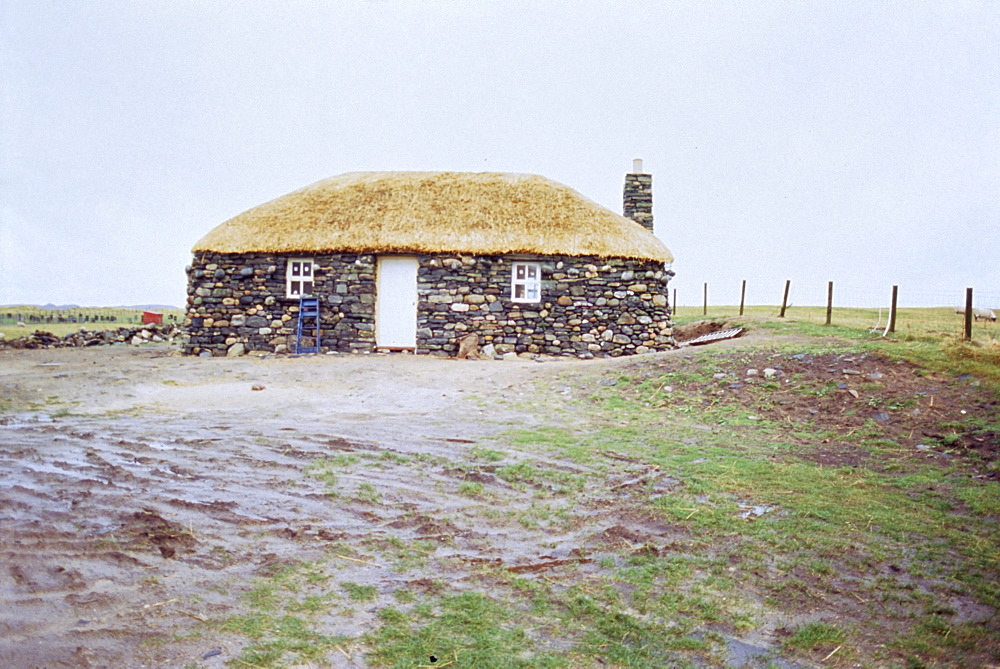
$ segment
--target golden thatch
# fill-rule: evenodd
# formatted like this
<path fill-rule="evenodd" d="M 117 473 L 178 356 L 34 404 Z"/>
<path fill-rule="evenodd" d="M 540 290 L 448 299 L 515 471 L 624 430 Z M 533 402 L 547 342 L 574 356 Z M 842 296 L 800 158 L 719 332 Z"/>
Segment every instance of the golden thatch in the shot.
<path fill-rule="evenodd" d="M 346 174 L 319 182 L 249 210 L 217 226 L 197 243 L 193 252 L 210 251 L 226 253 L 309 253 L 322 252 L 502 254 L 521 253 L 633 258 L 667 262 L 674 260 L 668 248 L 645 228 L 594 203 L 568 187 L 535 175 L 480 173 L 371 172 Z"/>

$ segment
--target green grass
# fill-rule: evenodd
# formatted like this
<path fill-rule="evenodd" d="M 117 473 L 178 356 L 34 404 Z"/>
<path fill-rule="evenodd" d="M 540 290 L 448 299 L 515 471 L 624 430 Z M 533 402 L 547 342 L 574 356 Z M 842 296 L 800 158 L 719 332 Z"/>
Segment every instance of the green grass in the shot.
<path fill-rule="evenodd" d="M 372 667 L 599 667 L 726 666 L 726 637 L 758 633 L 775 640 L 771 659 L 799 660 L 811 666 L 974 666 L 1000 661 L 1000 639 L 990 621 L 962 619 L 962 611 L 1000 610 L 1000 485 L 986 463 L 956 450 L 969 434 L 1000 432 L 995 362 L 989 344 L 960 348 L 924 335 L 883 339 L 845 325 L 827 326 L 791 321 L 773 326 L 793 337 L 765 353 L 777 361 L 792 354 L 880 355 L 917 364 L 932 384 L 959 383 L 971 402 L 994 407 L 973 419 L 941 418 L 930 451 L 919 451 L 862 414 L 850 434 L 836 425 L 793 424 L 773 417 L 784 391 L 818 403 L 846 391 L 823 379 L 764 382 L 744 389 L 741 404 L 727 390 L 737 371 L 762 352 L 704 348 L 688 357 L 645 357 L 603 378 L 597 370 L 574 389 L 575 421 L 546 408 L 542 389 L 531 428 L 515 428 L 448 461 L 414 458 L 393 465 L 448 471 L 434 520 L 458 527 L 443 537 L 418 539 L 412 526 L 396 535 L 384 523 L 360 543 L 365 553 L 330 546 L 327 558 L 264 577 L 249 590 L 246 614 L 230 621 L 251 643 L 241 661 L 260 666 L 322 665 L 335 643 L 358 643 Z M 888 393 L 879 386 L 858 379 L 857 407 L 901 413 L 928 408 L 923 398 Z M 308 473 L 334 487 L 345 469 L 359 464 L 353 456 L 338 456 L 316 462 Z M 329 636 L 338 616 L 368 615 L 367 633 L 348 641 Z M 337 553 L 384 566 L 376 586 L 369 563 L 353 582 Z M 354 499 L 381 503 L 386 516 L 397 501 L 362 483 Z M 813 455 L 838 448 L 858 456 L 860 463 L 825 464 Z M 555 562 L 514 571 L 519 547 L 520 553 Z M 321 650 L 309 657 L 299 644 L 309 642 Z M 495 545 L 483 537 L 504 537 Z"/>
<path fill-rule="evenodd" d="M 825 325 L 827 308 L 809 306 L 801 307 L 793 306 L 786 310 L 785 318 L 776 322 L 785 324 L 784 329 L 816 336 L 836 336 L 855 340 L 880 324 L 879 332 L 883 332 L 887 322 L 887 309 L 883 309 L 880 320 L 879 309 L 835 307 L 832 312 L 830 326 Z M 960 337 L 964 332 L 964 318 L 954 313 L 954 309 L 945 307 L 932 308 L 902 308 L 897 311 L 895 337 L 938 335 L 944 334 Z M 678 307 L 674 313 L 675 325 L 701 320 L 717 318 L 740 319 L 738 306 L 709 306 L 706 316 L 701 307 Z M 1000 337 L 1000 323 L 973 321 L 973 338 L 984 342 L 995 341 Z M 779 306 L 749 306 L 744 309 L 744 317 L 748 319 L 778 319 L 780 311 Z"/>
<path fill-rule="evenodd" d="M 576 593 L 567 603 L 566 624 L 578 629 L 582 637 L 579 647 L 579 653 L 605 658 L 618 666 L 646 667 L 678 666 L 680 658 L 672 652 L 678 649 L 678 645 L 691 650 L 690 642 L 697 640 L 682 635 L 688 642 L 677 645 L 676 636 L 665 623 L 652 622 L 626 612 L 615 599 L 596 598 L 584 593 Z M 696 648 L 700 648 L 704 643 L 698 642 Z"/>
<path fill-rule="evenodd" d="M 382 496 L 378 489 L 373 484 L 366 482 L 362 482 L 358 487 L 356 494 L 356 499 L 369 503 L 376 504 L 381 502 Z"/>
<path fill-rule="evenodd" d="M 765 564 L 767 556 L 783 556 L 777 572 L 787 574 L 778 600 L 810 599 L 816 589 L 865 588 L 840 576 L 845 573 L 863 574 L 875 562 L 899 563 L 903 572 L 929 581 L 917 591 L 934 590 L 940 578 L 990 607 L 1000 607 L 1000 589 L 992 575 L 1000 571 L 995 526 L 1000 513 L 1000 489 L 995 481 L 955 478 L 956 469 L 909 464 L 889 466 L 882 472 L 851 468 L 834 471 L 793 457 L 802 447 L 782 446 L 782 436 L 790 431 L 783 424 L 757 420 L 723 400 L 706 402 L 703 394 L 677 392 L 677 387 L 690 384 L 712 385 L 716 356 L 707 351 L 689 370 L 638 379 L 620 378 L 614 387 L 594 397 L 597 420 L 573 431 L 534 430 L 529 437 L 515 433 L 512 442 L 565 450 L 568 444 L 588 449 L 584 457 L 597 458 L 607 448 L 656 465 L 684 483 L 678 491 L 653 502 L 671 522 L 688 529 L 706 549 L 721 544 L 739 545 L 739 558 Z M 839 352 L 880 351 L 899 359 L 908 359 L 949 375 L 972 374 L 989 388 L 996 373 L 996 360 L 980 354 L 972 364 L 963 364 L 947 346 L 925 342 L 868 342 L 861 336 L 854 346 L 835 345 Z M 813 625 L 797 631 L 788 645 L 801 648 L 845 641 L 845 632 Z M 901 446 L 881 436 L 881 428 L 871 420 L 855 436 L 855 442 L 875 453 L 898 456 Z M 891 579 L 865 595 L 873 601 L 918 601 L 905 583 Z M 870 395 L 867 401 L 869 407 L 898 411 L 913 407 L 912 399 Z M 766 505 L 772 510 L 752 523 L 739 514 L 747 505 Z M 830 438 L 799 427 L 794 434 L 797 441 Z M 913 637 L 903 649 L 935 655 Z M 714 426 L 708 434 L 689 429 L 691 419 Z M 790 325 L 788 330 L 808 334 L 811 329 Z M 633 582 L 639 575 L 634 569 L 623 577 Z M 829 393 L 833 388 L 820 386 L 817 395 Z M 666 414 L 650 413 L 650 407 L 661 407 Z M 996 431 L 995 421 L 980 426 Z M 971 426 L 962 423 L 953 429 L 965 431 Z M 943 441 L 956 441 L 958 434 L 953 433 Z M 990 634 L 980 629 L 980 643 Z M 828 350 L 825 344 L 810 351 Z M 802 351 L 801 341 L 791 350 Z M 966 636 L 978 636 L 963 627 Z M 661 389 L 673 386 L 669 395 Z"/>
<path fill-rule="evenodd" d="M 468 453 L 473 460 L 490 463 L 499 462 L 503 460 L 506 456 L 503 452 L 479 446 L 473 446 Z"/>
<path fill-rule="evenodd" d="M 533 464 L 527 461 L 523 461 L 519 463 L 502 467 L 497 470 L 497 476 L 503 480 L 513 484 L 532 484 L 538 482 L 540 478 L 540 472 Z"/>
<path fill-rule="evenodd" d="M 311 562 L 282 567 L 270 575 L 257 579 L 243 596 L 246 612 L 211 623 L 225 631 L 246 637 L 248 641 L 236 663 L 240 666 L 267 667 L 282 667 L 307 663 L 322 663 L 343 643 L 350 641 L 350 637 L 328 634 L 322 625 L 317 622 L 321 616 L 328 615 L 341 598 L 337 592 L 328 588 L 329 575 L 324 572 L 328 566 L 321 562 Z"/>
<path fill-rule="evenodd" d="M 786 646 L 807 649 L 812 649 L 822 645 L 839 644 L 845 640 L 846 634 L 835 626 L 821 622 L 811 622 L 798 627 L 785 643 Z"/>
<path fill-rule="evenodd" d="M 481 497 L 484 493 L 485 487 L 482 482 L 474 481 L 462 481 L 459 486 L 459 492 L 464 495 L 471 497 Z"/>
<path fill-rule="evenodd" d="M 373 601 L 377 598 L 378 592 L 378 588 L 373 585 L 361 585 L 349 582 L 342 582 L 341 587 L 347 592 L 349 600 L 364 602 Z"/>
<path fill-rule="evenodd" d="M 287 615 L 277 616 L 258 613 L 244 616 L 236 616 L 225 623 L 222 628 L 229 632 L 236 632 L 248 637 L 250 642 L 239 658 L 240 665 L 258 667 L 274 667 L 287 666 L 287 660 L 291 659 L 300 665 L 304 662 L 318 662 L 327 658 L 332 650 L 349 639 L 343 636 L 333 636 L 320 633 L 313 629 L 307 621 L 300 617 Z"/>
<path fill-rule="evenodd" d="M 413 608 L 408 614 L 391 607 L 379 611 L 383 625 L 366 639 L 373 649 L 370 659 L 375 666 L 406 668 L 442 665 L 496 669 L 570 666 L 565 659 L 550 653 L 530 653 L 531 643 L 523 627 L 516 623 L 517 611 L 483 594 L 470 592 L 440 598 L 432 604 Z"/>
<path fill-rule="evenodd" d="M 870 332 L 879 320 L 878 309 L 834 308 L 830 327 L 825 325 L 826 307 L 795 307 L 788 310 L 784 319 L 778 319 L 778 307 L 758 306 L 747 307 L 740 318 L 738 306 L 709 307 L 707 316 L 702 314 L 702 308 L 684 307 L 675 310 L 674 326 L 702 320 L 723 319 L 793 335 L 814 337 L 818 346 L 853 347 L 856 351 L 877 350 L 893 357 L 910 360 L 937 371 L 946 370 L 955 374 L 976 374 L 1000 389 L 1000 323 L 982 321 L 973 323 L 972 340 L 964 343 L 964 319 L 949 308 L 911 308 L 898 310 L 895 333 L 882 337 L 887 315 L 882 314 L 882 330 Z"/>

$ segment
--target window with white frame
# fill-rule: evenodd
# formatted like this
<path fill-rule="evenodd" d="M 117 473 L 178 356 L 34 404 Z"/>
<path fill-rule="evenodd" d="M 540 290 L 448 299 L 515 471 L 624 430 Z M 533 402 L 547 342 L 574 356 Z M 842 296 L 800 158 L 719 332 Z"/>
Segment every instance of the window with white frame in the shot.
<path fill-rule="evenodd" d="M 512 265 L 511 298 L 514 302 L 532 303 L 539 302 L 541 298 L 541 268 L 539 263 L 525 262 L 514 262 Z"/>
<path fill-rule="evenodd" d="M 298 298 L 303 296 L 307 296 L 312 294 L 314 283 L 314 265 L 312 259 L 304 258 L 289 258 L 287 263 L 286 280 L 286 296 L 290 298 Z"/>

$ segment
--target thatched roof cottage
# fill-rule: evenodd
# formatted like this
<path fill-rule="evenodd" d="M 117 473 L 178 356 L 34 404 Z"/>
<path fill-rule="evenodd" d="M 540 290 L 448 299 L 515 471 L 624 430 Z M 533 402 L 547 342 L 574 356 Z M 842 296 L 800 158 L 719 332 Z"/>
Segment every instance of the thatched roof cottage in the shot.
<path fill-rule="evenodd" d="M 672 253 L 652 234 L 650 176 L 639 173 L 626 175 L 625 210 L 647 227 L 605 209 L 567 187 L 539 176 L 514 174 L 394 172 L 346 174 L 317 183 L 254 208 L 219 225 L 196 244 L 189 274 L 185 351 L 190 354 L 223 355 L 246 351 L 293 351 L 298 338 L 299 305 L 303 297 L 319 298 L 320 351 L 369 352 L 379 349 L 405 350 L 434 355 L 454 355 L 460 339 L 472 333 L 500 354 L 511 352 L 590 357 L 639 353 L 673 346 L 667 291 Z"/>

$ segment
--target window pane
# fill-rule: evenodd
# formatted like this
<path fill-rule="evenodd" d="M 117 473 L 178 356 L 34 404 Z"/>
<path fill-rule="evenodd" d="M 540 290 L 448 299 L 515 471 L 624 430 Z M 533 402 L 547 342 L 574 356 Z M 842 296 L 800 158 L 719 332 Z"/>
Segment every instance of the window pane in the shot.
<path fill-rule="evenodd" d="M 301 275 L 301 263 L 292 261 L 290 264 L 290 276 L 297 277 Z"/>
<path fill-rule="evenodd" d="M 306 262 L 302 264 L 302 274 L 305 278 L 311 276 L 312 266 L 312 262 Z"/>
<path fill-rule="evenodd" d="M 299 281 L 290 281 L 290 288 L 289 293 L 292 295 L 299 295 L 301 292 L 301 285 Z"/>
<path fill-rule="evenodd" d="M 538 294 L 538 290 L 537 286 L 532 285 L 527 288 L 527 298 L 533 300 L 538 300 L 539 295 Z"/>
<path fill-rule="evenodd" d="M 525 296 L 525 286 L 522 284 L 514 284 L 514 299 L 523 299 Z"/>
<path fill-rule="evenodd" d="M 313 289 L 313 282 L 309 281 L 305 281 L 302 285 L 303 294 L 311 294 Z"/>
<path fill-rule="evenodd" d="M 536 265 L 527 265 L 527 275 L 529 279 L 537 279 L 538 268 Z"/>
<path fill-rule="evenodd" d="M 515 267 L 515 278 L 522 281 L 525 277 L 525 266 L 521 264 L 517 264 Z"/>

